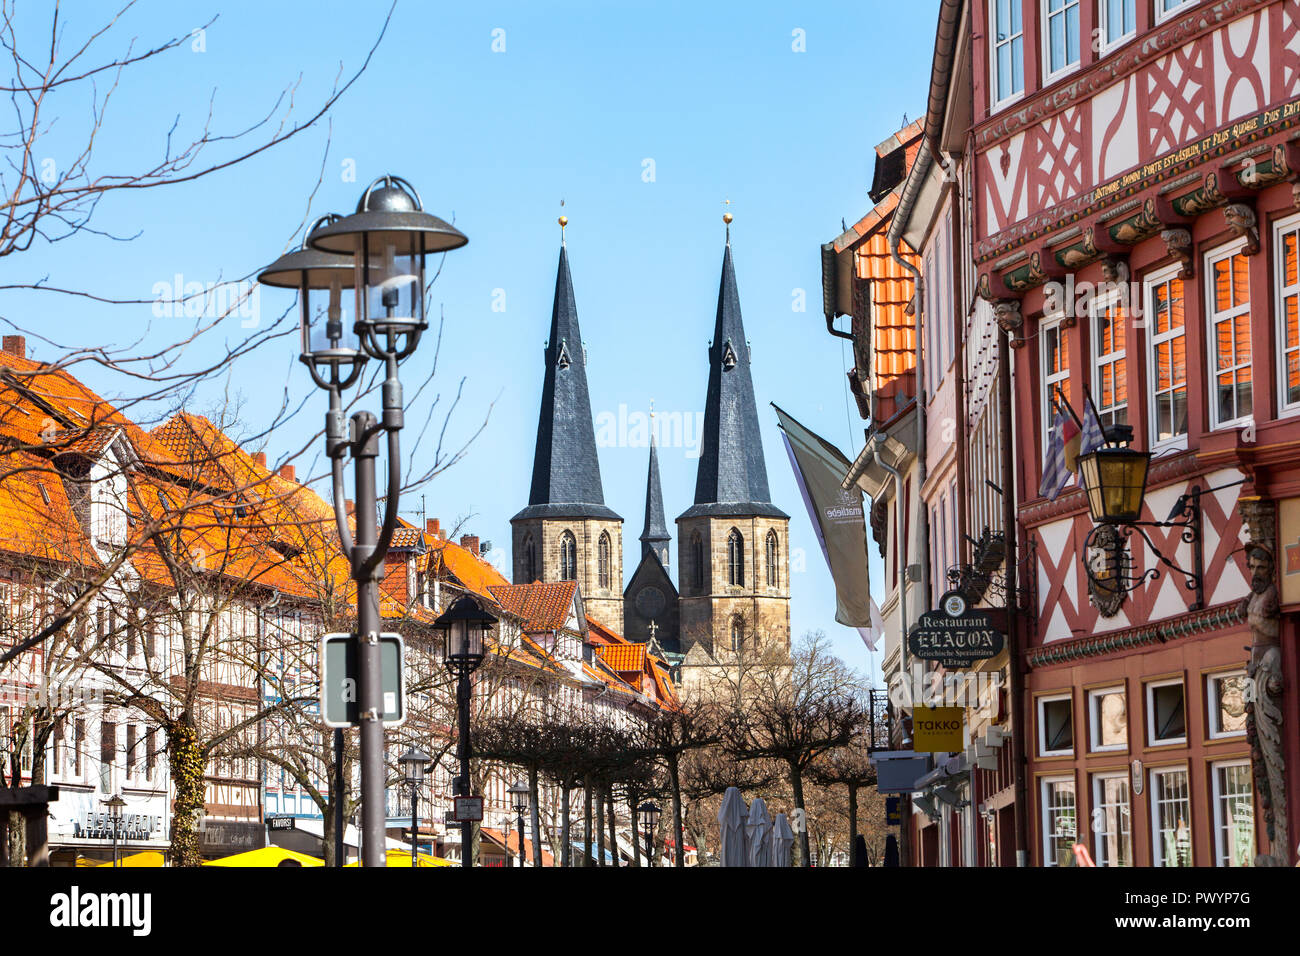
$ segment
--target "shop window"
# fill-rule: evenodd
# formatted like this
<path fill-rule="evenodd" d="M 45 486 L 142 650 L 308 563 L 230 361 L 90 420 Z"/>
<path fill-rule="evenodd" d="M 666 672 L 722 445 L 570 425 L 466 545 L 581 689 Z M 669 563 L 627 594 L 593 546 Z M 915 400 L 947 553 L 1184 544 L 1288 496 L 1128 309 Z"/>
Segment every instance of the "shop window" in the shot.
<path fill-rule="evenodd" d="M 1132 838 L 1132 824 L 1129 791 L 1129 778 L 1127 772 L 1093 774 L 1093 783 L 1091 827 L 1094 835 L 1093 845 L 1094 861 L 1097 866 L 1124 867 L 1133 865 Z"/>
<path fill-rule="evenodd" d="M 1068 695 L 1038 698 L 1039 751 L 1041 756 L 1055 756 L 1072 754 L 1073 748 L 1072 697 Z"/>
<path fill-rule="evenodd" d="M 1183 681 L 1179 679 L 1154 682 L 1147 685 L 1147 712 L 1148 746 L 1186 743 L 1185 697 Z"/>
<path fill-rule="evenodd" d="M 1150 797 L 1153 834 L 1153 865 L 1160 867 L 1189 867 L 1193 865 L 1190 796 L 1187 768 L 1163 768 L 1151 771 Z"/>
<path fill-rule="evenodd" d="M 1228 867 L 1248 867 L 1253 865 L 1255 854 L 1255 824 L 1252 775 L 1249 760 L 1238 760 L 1212 764 L 1214 811 L 1215 866 Z"/>
<path fill-rule="evenodd" d="M 1248 678 L 1243 670 L 1226 673 L 1212 674 L 1206 677 L 1209 726 L 1208 731 L 1211 738 L 1242 736 L 1246 733 L 1246 710 Z"/>
<path fill-rule="evenodd" d="M 1073 846 L 1077 838 L 1077 805 L 1074 779 L 1070 777 L 1043 778 L 1041 790 L 1041 819 L 1043 831 L 1044 866 L 1059 866 L 1070 865 L 1073 859 Z"/>
<path fill-rule="evenodd" d="M 1122 686 L 1089 691 L 1090 750 L 1094 751 L 1123 750 L 1127 745 L 1127 710 L 1125 690 Z"/>

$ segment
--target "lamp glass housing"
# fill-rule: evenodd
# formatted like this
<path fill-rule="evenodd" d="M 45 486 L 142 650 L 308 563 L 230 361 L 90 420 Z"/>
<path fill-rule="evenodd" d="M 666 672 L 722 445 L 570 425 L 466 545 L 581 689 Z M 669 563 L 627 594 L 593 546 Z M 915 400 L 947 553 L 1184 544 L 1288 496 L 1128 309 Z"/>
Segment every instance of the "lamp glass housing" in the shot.
<path fill-rule="evenodd" d="M 1129 524 L 1140 520 L 1143 507 L 1150 457 L 1150 453 L 1118 445 L 1109 445 L 1079 457 L 1079 467 L 1088 500 L 1090 515 L 1094 523 Z"/>
<path fill-rule="evenodd" d="M 356 319 L 358 330 L 368 330 L 377 336 L 385 336 L 417 332 L 427 327 L 424 311 L 424 279 L 425 261 L 421 234 L 408 231 L 389 230 L 360 233 L 360 254 L 355 257 Z"/>
<path fill-rule="evenodd" d="M 353 296 L 346 293 L 353 285 L 352 272 L 345 268 L 328 270 L 328 276 L 319 275 L 326 270 L 315 270 L 315 276 L 307 270 L 302 270 L 299 288 L 301 349 L 304 358 L 319 366 L 335 363 L 351 363 L 365 360 L 359 337 L 355 330 L 355 301 Z M 321 286 L 322 278 L 327 284 Z"/>
<path fill-rule="evenodd" d="M 530 792 L 528 786 L 521 781 L 518 781 L 506 790 L 514 800 L 513 806 L 517 813 L 521 815 L 528 811 L 530 803 Z"/>
<path fill-rule="evenodd" d="M 484 646 L 483 637 L 486 629 L 477 622 L 466 620 L 453 620 L 447 627 L 445 633 L 445 653 L 447 660 L 460 664 L 476 666 L 481 662 L 484 656 Z"/>
<path fill-rule="evenodd" d="M 417 786 L 421 784 L 424 779 L 426 766 L 429 761 L 428 756 L 418 749 L 412 748 L 398 759 L 403 768 L 404 780 L 407 784 Z"/>

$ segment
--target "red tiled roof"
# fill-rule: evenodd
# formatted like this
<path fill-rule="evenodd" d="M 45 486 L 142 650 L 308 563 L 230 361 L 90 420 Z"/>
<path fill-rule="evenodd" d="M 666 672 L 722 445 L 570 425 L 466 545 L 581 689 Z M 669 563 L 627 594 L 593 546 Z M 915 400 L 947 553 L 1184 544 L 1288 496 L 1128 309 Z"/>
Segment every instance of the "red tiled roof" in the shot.
<path fill-rule="evenodd" d="M 595 652 L 614 670 L 620 672 L 641 672 L 647 667 L 647 655 L 645 645 L 629 643 L 625 644 L 614 644 L 597 647 Z"/>
<path fill-rule="evenodd" d="M 519 834 L 517 830 L 512 830 L 508 836 L 499 829 L 487 827 L 483 827 L 479 829 L 481 835 L 485 836 L 497 846 L 505 848 L 509 853 L 517 858 L 519 846 Z M 530 863 L 534 863 L 533 842 L 530 837 L 524 842 L 525 852 L 525 860 Z M 548 850 L 542 850 L 542 867 L 555 867 L 555 862 L 553 855 Z"/>
<path fill-rule="evenodd" d="M 456 543 L 429 535 L 430 552 L 429 567 L 436 575 L 447 571 L 463 588 L 480 596 L 496 600 L 490 589 L 496 587 L 509 586 L 509 581 L 491 564 Z"/>
<path fill-rule="evenodd" d="M 537 582 L 521 585 L 497 585 L 488 587 L 491 596 L 506 610 L 523 619 L 526 631 L 546 631 L 563 628 L 567 622 L 573 606 L 576 582 L 565 581 L 547 583 Z"/>
<path fill-rule="evenodd" d="M 73 511 L 63 483 L 48 461 L 35 455 L 16 451 L 5 454 L 3 461 L 4 477 L 0 484 L 0 550 L 48 561 L 97 567 L 100 562 Z"/>

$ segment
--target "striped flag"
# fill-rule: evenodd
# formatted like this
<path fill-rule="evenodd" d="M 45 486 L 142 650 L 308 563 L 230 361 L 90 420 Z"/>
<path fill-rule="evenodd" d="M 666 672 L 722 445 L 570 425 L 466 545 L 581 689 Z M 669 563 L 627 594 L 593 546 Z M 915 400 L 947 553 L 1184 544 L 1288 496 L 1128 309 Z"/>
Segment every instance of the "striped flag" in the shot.
<path fill-rule="evenodd" d="M 1066 466 L 1065 430 L 1068 419 L 1066 414 L 1058 408 L 1054 418 L 1048 441 L 1047 454 L 1039 489 L 1041 495 L 1053 500 L 1058 496 L 1069 480 L 1069 471 Z"/>
<path fill-rule="evenodd" d="M 1084 405 L 1083 418 L 1083 428 L 1079 443 L 1076 457 L 1086 455 L 1100 447 L 1104 444 L 1104 436 L 1100 422 L 1091 401 L 1087 401 Z M 1080 472 L 1077 476 L 1078 485 L 1082 487 L 1082 476 Z"/>

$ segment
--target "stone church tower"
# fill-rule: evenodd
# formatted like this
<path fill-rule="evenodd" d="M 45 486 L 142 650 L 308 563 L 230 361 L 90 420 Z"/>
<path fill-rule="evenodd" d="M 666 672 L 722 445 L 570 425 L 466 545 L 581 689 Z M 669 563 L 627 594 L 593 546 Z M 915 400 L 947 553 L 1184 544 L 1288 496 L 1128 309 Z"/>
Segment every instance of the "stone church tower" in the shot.
<path fill-rule="evenodd" d="M 744 331 L 730 245 L 728 225 L 713 338 L 709 351 L 709 370 L 702 451 L 699 461 L 694 505 L 678 516 L 680 650 L 692 660 L 701 648 L 720 662 L 739 645 L 760 652 L 774 645 L 788 650 L 790 643 L 788 516 L 771 503 L 750 368 L 750 352 Z"/>
<path fill-rule="evenodd" d="M 549 340 L 545 352 L 545 371 L 529 503 L 512 518 L 513 582 L 577 580 L 589 617 L 618 633 L 623 627 L 622 518 L 604 503 L 586 372 L 586 357 L 579 326 L 566 245 L 561 245 Z"/>
<path fill-rule="evenodd" d="M 678 591 L 668 572 L 671 539 L 666 526 L 657 451 L 652 429 L 646 492 L 645 519 L 641 536 L 641 559 L 624 593 L 623 637 L 641 643 L 657 642 L 661 649 L 671 655 L 680 652 Z"/>

